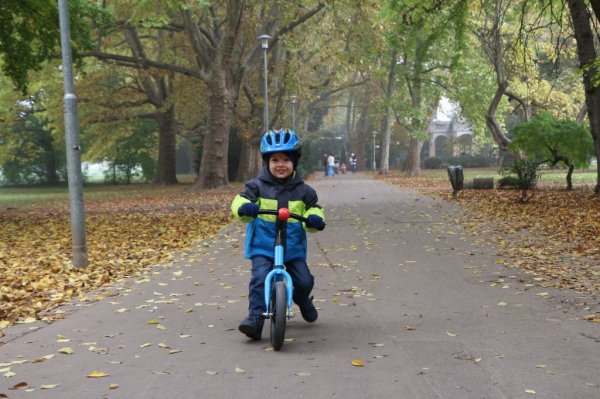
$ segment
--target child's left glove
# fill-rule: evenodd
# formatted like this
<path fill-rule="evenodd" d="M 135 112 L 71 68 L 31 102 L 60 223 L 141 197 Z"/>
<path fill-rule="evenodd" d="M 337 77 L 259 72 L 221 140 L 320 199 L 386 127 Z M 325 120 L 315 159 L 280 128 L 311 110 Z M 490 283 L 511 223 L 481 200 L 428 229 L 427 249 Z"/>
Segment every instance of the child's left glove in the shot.
<path fill-rule="evenodd" d="M 307 219 L 306 226 L 309 228 L 313 228 L 318 230 L 321 231 L 325 228 L 325 224 L 323 219 L 317 215 L 312 214 L 314 215 L 309 215 Z"/>

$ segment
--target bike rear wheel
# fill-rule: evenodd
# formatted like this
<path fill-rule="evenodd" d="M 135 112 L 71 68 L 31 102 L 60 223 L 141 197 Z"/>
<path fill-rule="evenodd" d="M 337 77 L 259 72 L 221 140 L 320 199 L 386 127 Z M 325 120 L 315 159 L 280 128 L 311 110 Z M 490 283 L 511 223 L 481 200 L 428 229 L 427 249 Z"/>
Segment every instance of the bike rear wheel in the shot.
<path fill-rule="evenodd" d="M 285 336 L 285 330 L 287 315 L 287 293 L 285 284 L 282 280 L 275 284 L 275 288 L 273 291 L 270 305 L 271 309 L 270 310 L 272 314 L 271 321 L 270 332 L 271 344 L 274 350 L 279 350 L 283 344 Z"/>

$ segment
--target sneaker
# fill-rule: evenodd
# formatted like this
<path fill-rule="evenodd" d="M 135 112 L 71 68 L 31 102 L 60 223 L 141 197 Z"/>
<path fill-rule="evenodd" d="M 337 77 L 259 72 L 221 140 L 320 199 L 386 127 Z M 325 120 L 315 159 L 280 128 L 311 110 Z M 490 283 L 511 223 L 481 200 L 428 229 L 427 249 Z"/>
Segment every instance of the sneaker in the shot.
<path fill-rule="evenodd" d="M 244 333 L 245 335 L 253 340 L 260 340 L 262 332 L 263 326 L 264 321 L 263 321 L 262 317 L 253 316 L 249 316 L 243 320 L 240 324 L 238 328 L 240 332 Z"/>
<path fill-rule="evenodd" d="M 309 299 L 309 303 L 306 305 L 300 308 L 301 313 L 304 320 L 311 323 L 317 320 L 318 316 L 318 314 L 317 310 L 313 304 L 313 302 L 312 304 L 313 299 L 312 295 Z"/>

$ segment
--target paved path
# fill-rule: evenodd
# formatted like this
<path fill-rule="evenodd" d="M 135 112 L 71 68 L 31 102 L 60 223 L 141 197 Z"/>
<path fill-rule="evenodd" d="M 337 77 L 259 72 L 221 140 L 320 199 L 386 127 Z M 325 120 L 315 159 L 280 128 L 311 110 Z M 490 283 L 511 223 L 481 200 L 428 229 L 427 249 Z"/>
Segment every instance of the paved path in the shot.
<path fill-rule="evenodd" d="M 576 304 L 591 300 L 573 293 L 531 286 L 531 277 L 496 264 L 495 247 L 484 237 L 469 237 L 450 221 L 462 214 L 450 205 L 358 175 L 319 178 L 313 183 L 329 216 L 327 231 L 310 236 L 310 263 L 316 278 L 315 296 L 321 316 L 315 324 L 306 324 L 299 316 L 288 322 L 287 341 L 279 353 L 269 349 L 268 336 L 259 342 L 249 341 L 237 331 L 237 324 L 246 314 L 249 267 L 242 255 L 243 226 L 236 222 L 166 265 L 158 265 L 142 275 L 102 291 L 100 301 L 78 302 L 64 308 L 69 316 L 50 325 L 24 324 L 7 329 L 0 355 L 0 398 L 327 398 L 528 398 L 587 399 L 600 397 L 600 332 L 597 324 L 579 319 L 592 311 Z M 93 370 L 109 375 L 98 378 L 86 377 Z M 72 348 L 73 354 L 59 354 L 60 348 Z M 354 359 L 360 359 L 365 366 L 353 366 Z M 23 381 L 28 387 L 10 389 Z"/>

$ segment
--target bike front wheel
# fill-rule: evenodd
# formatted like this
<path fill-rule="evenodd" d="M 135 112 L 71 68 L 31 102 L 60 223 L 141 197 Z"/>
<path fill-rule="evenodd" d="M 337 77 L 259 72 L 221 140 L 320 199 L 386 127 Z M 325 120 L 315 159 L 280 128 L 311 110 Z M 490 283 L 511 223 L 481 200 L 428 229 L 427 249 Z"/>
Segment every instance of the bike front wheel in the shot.
<path fill-rule="evenodd" d="M 284 340 L 287 315 L 287 293 L 285 284 L 282 280 L 275 284 L 275 288 L 273 291 L 270 305 L 272 314 L 270 332 L 271 344 L 274 350 L 278 350 L 282 347 Z"/>

